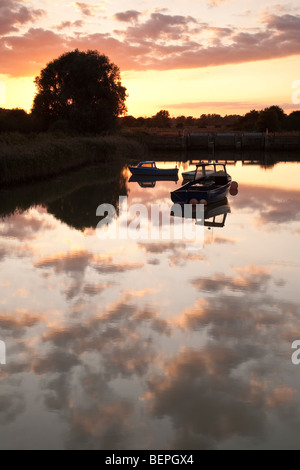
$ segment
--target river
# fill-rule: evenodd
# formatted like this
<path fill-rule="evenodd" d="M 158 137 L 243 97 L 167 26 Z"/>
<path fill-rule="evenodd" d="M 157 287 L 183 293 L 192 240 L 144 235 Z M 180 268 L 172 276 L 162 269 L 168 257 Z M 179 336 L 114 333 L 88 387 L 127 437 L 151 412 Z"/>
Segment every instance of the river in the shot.
<path fill-rule="evenodd" d="M 155 239 L 107 238 L 99 236 L 97 207 L 105 203 L 118 208 L 120 196 L 127 197 L 127 205 L 142 204 L 148 209 L 155 203 L 171 208 L 170 192 L 181 186 L 181 172 L 194 167 L 177 159 L 172 162 L 159 163 L 161 167 L 179 165 L 179 181 L 158 181 L 144 185 L 130 181 L 128 168 L 103 166 L 84 169 L 43 183 L 1 191 L 0 219 L 0 341 L 4 346 L 0 368 L 0 449 L 166 449 L 299 449 L 300 415 L 300 368 L 292 343 L 300 338 L 299 280 L 300 276 L 300 164 L 294 162 L 278 163 L 268 166 L 238 162 L 227 166 L 227 171 L 239 185 L 237 195 L 230 195 L 215 217 L 205 221 L 200 245 L 191 250 L 183 240 L 165 238 Z"/>

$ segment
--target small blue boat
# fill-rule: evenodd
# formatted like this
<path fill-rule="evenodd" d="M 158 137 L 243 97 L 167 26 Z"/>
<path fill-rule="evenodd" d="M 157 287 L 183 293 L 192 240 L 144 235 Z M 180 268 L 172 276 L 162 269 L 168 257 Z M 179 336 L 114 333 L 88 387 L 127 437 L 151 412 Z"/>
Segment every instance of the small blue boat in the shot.
<path fill-rule="evenodd" d="M 211 163 L 201 163 L 196 165 L 196 169 L 194 179 L 184 184 L 179 188 L 170 193 L 173 203 L 184 204 L 192 204 L 194 205 L 199 203 L 208 204 L 225 199 L 228 193 L 231 185 L 231 176 L 227 173 L 225 164 L 215 162 Z"/>
<path fill-rule="evenodd" d="M 162 169 L 157 167 L 155 161 L 143 161 L 138 164 L 138 165 L 134 167 L 130 166 L 128 167 L 131 172 L 133 175 L 158 176 L 177 176 L 178 174 L 178 168 L 164 168 Z"/>

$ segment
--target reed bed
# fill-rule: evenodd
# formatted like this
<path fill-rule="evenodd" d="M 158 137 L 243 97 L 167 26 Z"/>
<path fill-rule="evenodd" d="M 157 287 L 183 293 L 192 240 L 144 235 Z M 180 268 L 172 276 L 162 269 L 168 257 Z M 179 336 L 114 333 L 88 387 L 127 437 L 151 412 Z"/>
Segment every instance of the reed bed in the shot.
<path fill-rule="evenodd" d="M 118 135 L 114 135 L 91 137 L 81 136 L 75 137 L 71 136 L 61 137 L 47 134 L 28 136 L 17 134 L 0 134 L 0 186 L 7 186 L 18 183 L 41 180 L 76 168 L 90 164 L 112 161 L 120 159 L 126 161 L 126 159 L 139 158 L 143 155 L 145 151 L 144 147 L 133 139 L 123 137 Z"/>

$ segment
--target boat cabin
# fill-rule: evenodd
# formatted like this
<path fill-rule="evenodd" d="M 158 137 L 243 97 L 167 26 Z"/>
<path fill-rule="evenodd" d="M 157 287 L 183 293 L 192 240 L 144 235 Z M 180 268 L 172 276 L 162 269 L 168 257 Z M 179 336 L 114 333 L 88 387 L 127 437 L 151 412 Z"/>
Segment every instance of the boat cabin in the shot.
<path fill-rule="evenodd" d="M 225 164 L 219 163 L 202 163 L 196 165 L 196 169 L 194 179 L 194 181 L 201 179 L 206 180 L 210 180 L 208 179 L 213 178 L 216 183 L 219 184 L 226 184 L 228 180 L 228 177 Z"/>
<path fill-rule="evenodd" d="M 156 163 L 153 161 L 143 161 L 138 164 L 137 168 L 141 168 L 150 169 L 156 168 Z"/>

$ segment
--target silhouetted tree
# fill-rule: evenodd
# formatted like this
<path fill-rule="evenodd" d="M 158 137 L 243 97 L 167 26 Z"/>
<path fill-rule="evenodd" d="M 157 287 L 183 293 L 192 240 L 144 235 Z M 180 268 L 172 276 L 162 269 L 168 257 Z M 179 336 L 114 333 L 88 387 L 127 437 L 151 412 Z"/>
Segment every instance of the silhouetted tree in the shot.
<path fill-rule="evenodd" d="M 83 52 L 76 50 L 66 53 L 51 62 L 41 71 L 40 76 L 34 80 L 37 87 L 37 93 L 34 99 L 32 114 L 43 120 L 47 126 L 58 120 L 66 120 L 70 122 L 72 127 L 81 131 L 95 132 L 112 129 L 116 124 L 118 116 L 125 112 L 126 88 L 121 85 L 119 68 L 109 61 L 108 57 L 101 55 L 96 51 Z"/>
<path fill-rule="evenodd" d="M 165 110 L 160 110 L 156 115 L 152 117 L 152 123 L 153 127 L 161 127 L 159 128 L 170 127 L 171 125 L 171 120 L 170 116 L 169 111 Z"/>
<path fill-rule="evenodd" d="M 135 120 L 137 121 L 137 125 L 138 127 L 142 127 L 146 125 L 147 121 L 147 119 L 143 117 L 139 117 Z"/>
<path fill-rule="evenodd" d="M 285 126 L 287 130 L 295 131 L 299 131 L 300 129 L 300 111 L 294 111 L 286 118 L 285 122 Z"/>
<path fill-rule="evenodd" d="M 120 121 L 121 126 L 126 127 L 132 128 L 133 127 L 137 127 L 137 120 L 134 116 L 130 115 L 129 116 L 125 116 L 121 118 L 120 117 L 119 123 Z"/>
<path fill-rule="evenodd" d="M 257 123 L 260 113 L 259 111 L 255 110 L 251 110 L 251 111 L 247 113 L 242 117 L 238 120 L 237 125 L 236 127 L 241 130 L 250 131 L 254 131 L 258 130 L 257 127 Z"/>
<path fill-rule="evenodd" d="M 187 127 L 191 127 L 196 125 L 197 121 L 198 120 L 191 116 L 188 116 L 185 121 L 185 126 Z"/>
<path fill-rule="evenodd" d="M 27 114 L 25 110 L 17 108 L 11 109 L 6 109 L 0 108 L 0 132 L 12 132 L 29 133 L 32 129 L 32 122 L 31 115 Z"/>
<path fill-rule="evenodd" d="M 257 129 L 263 132 L 267 130 L 267 129 L 272 132 L 280 131 L 282 127 L 285 116 L 284 110 L 278 106 L 272 106 L 260 111 L 259 116 L 257 120 Z"/>
<path fill-rule="evenodd" d="M 225 115 L 222 120 L 222 126 L 226 127 L 226 128 L 234 130 L 237 128 L 237 124 L 239 121 L 241 117 L 240 115 Z"/>
<path fill-rule="evenodd" d="M 222 116 L 218 114 L 202 114 L 198 120 L 197 119 L 197 124 L 199 128 L 205 128 L 209 126 L 214 127 L 221 127 L 223 120 Z"/>
<path fill-rule="evenodd" d="M 186 117 L 182 115 L 183 116 L 179 116 L 175 118 L 174 119 L 175 127 L 181 129 L 184 127 L 186 119 Z"/>

